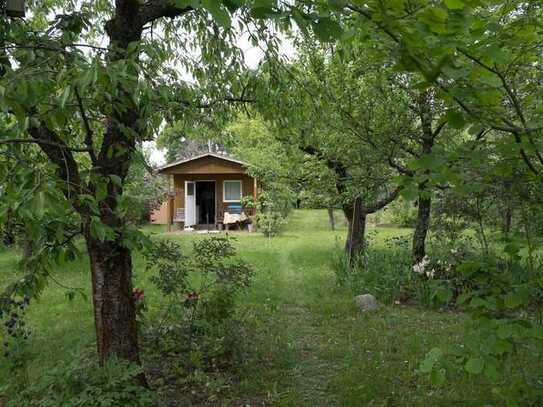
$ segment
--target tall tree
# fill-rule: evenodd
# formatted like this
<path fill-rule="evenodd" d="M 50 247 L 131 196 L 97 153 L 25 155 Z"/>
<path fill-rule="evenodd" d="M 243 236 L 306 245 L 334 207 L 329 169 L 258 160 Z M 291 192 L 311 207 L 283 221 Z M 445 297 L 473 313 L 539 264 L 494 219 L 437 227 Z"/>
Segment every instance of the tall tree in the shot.
<path fill-rule="evenodd" d="M 0 137 L 1 147 L 15 154 L 21 146 L 32 145 L 38 147 L 47 165 L 55 171 L 53 191 L 60 192 L 44 203 L 50 207 L 62 197 L 61 210 L 72 210 L 77 216 L 91 264 L 92 290 L 98 354 L 101 362 L 112 356 L 138 363 L 139 355 L 134 303 L 132 296 L 132 265 L 131 250 L 142 242 L 142 237 L 124 216 L 131 199 L 124 193 L 129 171 L 139 143 L 151 138 L 166 114 L 186 118 L 206 104 L 220 110 L 227 102 L 242 100 L 236 80 L 243 65 L 241 53 L 235 46 L 235 30 L 247 23 L 245 9 L 239 9 L 234 2 L 192 1 L 173 2 L 162 0 L 145 2 L 126 0 L 73 3 L 60 0 L 42 3 L 31 3 L 28 20 L 6 20 L 2 15 L 1 34 L 5 58 L 1 59 L 0 108 L 10 127 Z M 53 264 L 44 262 L 24 279 L 11 286 L 7 293 L 28 290 L 31 284 L 47 277 Z M 10 192 L 27 201 L 33 193 L 25 183 L 23 190 Z M 180 67 L 192 73 L 194 84 L 189 84 L 179 76 Z M 59 236 L 66 234 L 58 224 Z M 108 40 L 105 47 L 101 45 L 101 38 Z M 238 19 L 233 23 L 231 17 L 235 12 Z"/>

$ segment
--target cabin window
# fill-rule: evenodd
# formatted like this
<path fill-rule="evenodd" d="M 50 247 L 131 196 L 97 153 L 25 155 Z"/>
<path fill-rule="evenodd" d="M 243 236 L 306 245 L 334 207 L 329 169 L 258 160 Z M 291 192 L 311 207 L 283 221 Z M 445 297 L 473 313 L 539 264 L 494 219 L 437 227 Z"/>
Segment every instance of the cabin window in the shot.
<path fill-rule="evenodd" d="M 242 182 L 238 180 L 227 180 L 229 181 L 224 181 L 223 186 L 223 202 L 240 202 L 242 195 Z"/>
<path fill-rule="evenodd" d="M 188 184 L 187 182 L 187 195 L 189 196 L 193 196 L 194 194 L 194 188 L 195 184 L 193 182 L 189 182 Z"/>

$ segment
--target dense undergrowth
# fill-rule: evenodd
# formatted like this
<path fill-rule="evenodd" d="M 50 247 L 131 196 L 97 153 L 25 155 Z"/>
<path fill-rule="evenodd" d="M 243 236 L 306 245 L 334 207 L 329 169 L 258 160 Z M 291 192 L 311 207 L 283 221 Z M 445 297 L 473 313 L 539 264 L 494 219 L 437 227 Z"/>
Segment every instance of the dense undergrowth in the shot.
<path fill-rule="evenodd" d="M 409 239 L 396 236 L 385 240 L 384 245 L 375 247 L 375 235 L 369 237 L 367 248 L 362 256 L 348 263 L 346 257 L 339 251 L 335 258 L 336 276 L 340 284 L 347 286 L 355 293 L 370 293 L 386 304 L 406 304 L 432 310 L 461 313 L 468 316 L 462 330 L 464 334 L 460 342 L 444 347 L 432 347 L 420 365 L 419 373 L 428 374 L 433 385 L 445 385 L 452 370 L 459 374 L 484 377 L 493 398 L 508 405 L 539 405 L 543 400 L 543 378 L 527 360 L 534 355 L 538 360 L 543 354 L 543 329 L 541 318 L 543 287 L 541 278 L 542 260 L 537 253 L 522 254 L 519 247 L 495 243 L 492 247 L 479 250 L 472 237 L 466 233 L 453 241 L 441 238 L 432 240 L 427 255 L 421 262 L 412 265 Z"/>
<path fill-rule="evenodd" d="M 474 279 L 488 275 L 479 268 L 456 282 L 446 282 L 448 265 L 458 268 L 461 262 L 481 258 L 479 250 L 451 252 L 452 247 L 431 247 L 424 274 L 414 272 L 409 260 L 408 229 L 370 228 L 370 249 L 356 269 L 346 273 L 336 253 L 346 230 L 329 231 L 325 211 L 294 211 L 283 234 L 272 239 L 256 234 L 232 233 L 238 241 L 219 240 L 209 247 L 200 236 L 165 235 L 148 228 L 157 245 L 148 259 L 141 254 L 134 258 L 138 304 L 143 366 L 151 391 L 138 391 L 132 385 L 140 370 L 113 363 L 103 372 L 94 365 L 95 356 L 91 309 L 87 297 L 66 298 L 66 288 L 51 283 L 40 299 L 30 304 L 25 319 L 33 334 L 29 337 L 26 384 L 17 384 L 2 359 L 0 370 L 1 395 L 13 405 L 132 405 L 277 405 L 285 406 L 318 405 L 358 406 L 363 405 L 498 405 L 521 399 L 522 404 L 537 403 L 541 366 L 539 333 L 538 298 L 531 292 L 529 313 L 518 308 L 489 310 L 457 305 L 464 287 L 474 287 Z M 64 286 L 79 287 L 88 295 L 88 278 L 85 262 L 77 262 L 53 276 Z M 360 314 L 353 303 L 353 295 L 366 292 L 373 293 L 384 306 L 372 313 Z M 477 335 L 482 334 L 511 344 L 511 348 L 497 357 L 492 351 L 482 355 L 476 352 L 492 348 Z M 231 297 L 223 279 L 225 270 L 238 270 L 245 278 Z M 515 287 L 533 279 L 521 259 L 498 267 L 523 267 L 523 272 L 515 271 Z M 0 261 L 8 271 L 17 260 L 13 252 L 2 252 Z M 475 317 L 479 311 L 484 320 L 500 321 L 496 327 L 489 325 L 486 331 L 472 329 L 482 325 Z M 210 254 L 209 249 L 233 254 L 219 266 Z M 493 359 L 512 362 L 498 365 L 497 378 L 487 377 Z M 207 279 L 194 278 L 204 269 Z M 460 287 L 459 291 L 445 294 L 451 287 Z M 425 274 L 435 268 L 431 279 Z"/>

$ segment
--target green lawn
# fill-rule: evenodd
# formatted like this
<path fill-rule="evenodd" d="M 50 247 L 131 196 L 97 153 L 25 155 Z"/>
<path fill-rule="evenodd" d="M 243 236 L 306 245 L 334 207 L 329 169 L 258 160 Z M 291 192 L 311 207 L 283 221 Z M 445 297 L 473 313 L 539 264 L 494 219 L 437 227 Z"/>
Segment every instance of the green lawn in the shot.
<path fill-rule="evenodd" d="M 461 340 L 461 315 L 432 312 L 404 306 L 382 307 L 379 311 L 363 315 L 357 312 L 353 302 L 353 293 L 346 288 L 337 286 L 332 266 L 333 255 L 343 244 L 345 233 L 344 227 L 335 232 L 327 230 L 327 219 L 325 211 L 302 210 L 292 213 L 286 231 L 278 238 L 268 239 L 259 234 L 233 233 L 238 239 L 239 252 L 257 271 L 253 287 L 240 305 L 240 311 L 252 328 L 246 360 L 239 366 L 240 380 L 228 392 L 224 405 L 245 405 L 314 406 L 483 405 L 486 395 L 479 383 L 474 383 L 460 376 L 447 378 L 449 385 L 438 389 L 431 386 L 426 378 L 417 375 L 415 370 L 427 351 L 434 346 L 452 344 Z M 50 367 L 64 363 L 82 350 L 87 351 L 94 347 L 93 324 L 90 300 L 78 297 L 70 302 L 66 297 L 65 289 L 51 282 L 40 300 L 31 305 L 28 318 L 35 330 L 32 347 L 35 353 L 32 375 L 37 376 Z M 88 262 L 83 260 L 58 271 L 54 277 L 64 285 L 83 288 L 89 294 Z M 145 288 L 151 317 L 159 311 L 160 302 L 144 271 L 141 256 L 135 255 L 136 285 Z M 0 253 L 1 286 L 15 277 L 16 255 L 10 251 Z M 410 232 L 404 229 L 376 228 L 377 244 L 387 237 Z M 186 247 L 194 237 L 190 235 L 168 234 L 171 238 L 181 240 Z M 145 229 L 149 233 L 163 235 L 163 228 L 153 226 Z M 0 365 L 0 381 L 7 380 L 7 373 Z"/>

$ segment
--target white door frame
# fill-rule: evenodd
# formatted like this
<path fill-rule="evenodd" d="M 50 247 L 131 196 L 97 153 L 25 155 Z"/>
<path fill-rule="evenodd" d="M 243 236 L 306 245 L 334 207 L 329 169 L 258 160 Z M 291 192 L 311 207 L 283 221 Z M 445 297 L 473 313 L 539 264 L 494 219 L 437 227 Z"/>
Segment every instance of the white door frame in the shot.
<path fill-rule="evenodd" d="M 185 195 L 184 199 L 185 203 L 185 222 L 184 224 L 185 228 L 194 226 L 196 223 L 196 181 L 185 181 Z M 192 183 L 192 192 L 193 192 L 192 196 L 188 196 L 188 185 Z"/>

